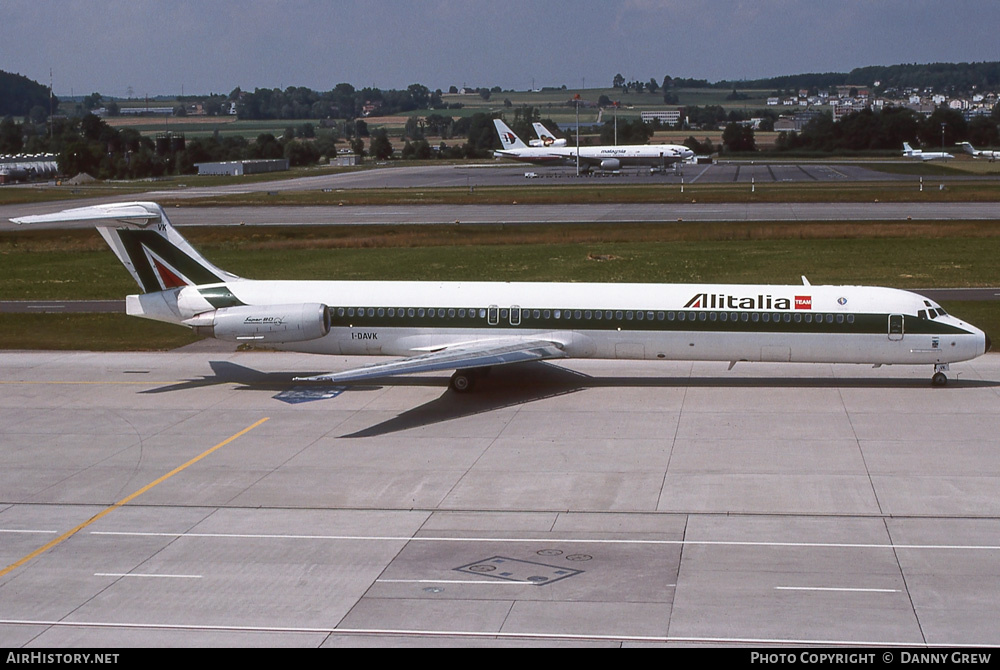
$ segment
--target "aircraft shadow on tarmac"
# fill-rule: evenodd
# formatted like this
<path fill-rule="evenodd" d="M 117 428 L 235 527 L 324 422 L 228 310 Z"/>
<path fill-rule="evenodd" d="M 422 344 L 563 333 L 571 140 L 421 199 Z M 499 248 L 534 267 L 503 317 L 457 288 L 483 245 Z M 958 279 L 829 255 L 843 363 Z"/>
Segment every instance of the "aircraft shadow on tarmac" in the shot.
<path fill-rule="evenodd" d="M 388 420 L 342 437 L 370 437 L 397 432 L 574 393 L 591 388 L 846 388 L 926 389 L 930 387 L 929 380 L 918 378 L 905 379 L 893 378 L 744 377 L 728 376 L 698 377 L 596 377 L 544 362 L 536 362 L 496 368 L 479 380 L 473 393 L 457 394 L 446 390 L 438 397 Z M 246 390 L 277 392 L 276 398 L 289 391 L 315 389 L 318 397 L 332 388 L 338 393 L 379 390 L 384 384 L 358 383 L 333 386 L 327 383 L 293 382 L 292 377 L 322 374 L 318 372 L 263 372 L 226 361 L 210 361 L 213 374 L 141 392 L 154 394 L 236 383 Z M 432 387 L 447 388 L 449 379 L 442 377 L 403 377 L 391 379 L 391 386 Z M 958 389 L 1000 387 L 1000 382 L 985 380 L 952 378 L 946 387 L 934 388 L 936 392 Z"/>

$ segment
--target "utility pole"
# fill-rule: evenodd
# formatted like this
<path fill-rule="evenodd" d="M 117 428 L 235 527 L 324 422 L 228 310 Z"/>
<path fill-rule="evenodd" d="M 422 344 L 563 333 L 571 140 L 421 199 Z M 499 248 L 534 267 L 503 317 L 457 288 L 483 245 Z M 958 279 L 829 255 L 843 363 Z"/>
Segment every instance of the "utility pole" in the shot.
<path fill-rule="evenodd" d="M 578 177 L 580 174 L 580 129 L 579 112 L 580 96 L 578 93 L 575 97 L 576 109 L 576 173 Z"/>
<path fill-rule="evenodd" d="M 617 112 L 619 105 L 619 101 L 614 102 L 614 143 L 616 147 L 618 143 L 617 120 Z"/>

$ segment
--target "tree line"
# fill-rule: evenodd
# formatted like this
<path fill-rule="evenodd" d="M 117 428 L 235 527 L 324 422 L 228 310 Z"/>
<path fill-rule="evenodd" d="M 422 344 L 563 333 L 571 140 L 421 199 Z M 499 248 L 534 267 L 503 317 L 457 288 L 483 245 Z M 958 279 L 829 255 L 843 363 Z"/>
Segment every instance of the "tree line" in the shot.
<path fill-rule="evenodd" d="M 9 116 L 27 117 L 38 123 L 43 122 L 48 117 L 50 104 L 55 108 L 59 101 L 54 98 L 50 101 L 49 88 L 42 85 L 22 75 L 0 71 L 0 117 Z"/>

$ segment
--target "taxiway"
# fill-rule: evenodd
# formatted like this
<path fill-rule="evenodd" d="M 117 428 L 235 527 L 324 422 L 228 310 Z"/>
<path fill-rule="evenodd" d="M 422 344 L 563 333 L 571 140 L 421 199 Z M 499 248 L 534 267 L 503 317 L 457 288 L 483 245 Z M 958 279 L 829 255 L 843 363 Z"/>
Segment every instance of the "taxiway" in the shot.
<path fill-rule="evenodd" d="M 447 391 L 448 375 L 425 375 L 382 385 L 335 387 L 292 384 L 292 376 L 346 367 L 349 358 L 219 350 L 187 353 L 2 352 L 0 360 L 0 647 L 483 645 L 992 645 L 1000 643 L 1000 492 L 1000 468 L 995 457 L 1000 411 L 1000 354 L 953 366 L 951 384 L 933 389 L 924 368 L 775 364 L 745 364 L 585 361 L 495 370 L 478 393 L 460 397 Z"/>

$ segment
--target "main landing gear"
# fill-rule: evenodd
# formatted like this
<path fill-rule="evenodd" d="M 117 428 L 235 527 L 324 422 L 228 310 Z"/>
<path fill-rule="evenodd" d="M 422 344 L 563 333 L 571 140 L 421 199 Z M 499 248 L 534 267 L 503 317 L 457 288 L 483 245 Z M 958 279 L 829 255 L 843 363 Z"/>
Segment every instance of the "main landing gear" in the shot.
<path fill-rule="evenodd" d="M 471 392 L 474 388 L 478 379 L 487 375 L 490 369 L 488 366 L 481 368 L 477 368 L 458 370 L 452 375 L 449 385 L 450 389 L 457 393 L 466 393 Z"/>
<path fill-rule="evenodd" d="M 949 371 L 949 364 L 937 364 L 933 367 L 935 371 L 933 375 L 931 382 L 933 386 L 945 386 L 947 383 L 947 377 L 945 373 Z"/>

